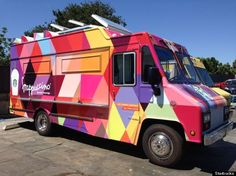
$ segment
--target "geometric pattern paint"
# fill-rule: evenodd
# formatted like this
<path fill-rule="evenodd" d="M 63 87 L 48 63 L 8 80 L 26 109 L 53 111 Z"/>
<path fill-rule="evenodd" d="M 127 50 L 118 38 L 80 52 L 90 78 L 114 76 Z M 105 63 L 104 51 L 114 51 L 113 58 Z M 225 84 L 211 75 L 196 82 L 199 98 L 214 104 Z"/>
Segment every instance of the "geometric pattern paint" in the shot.
<path fill-rule="evenodd" d="M 141 55 L 139 50 L 140 46 L 145 45 L 151 48 L 154 44 L 163 47 L 162 38 L 145 33 L 136 33 L 128 35 L 122 35 L 114 31 L 101 27 L 96 27 L 92 29 L 59 35 L 49 31 L 44 31 L 44 37 L 42 40 L 42 34 L 35 34 L 35 40 L 11 46 L 11 78 L 10 103 L 11 113 L 22 116 L 33 118 L 39 108 L 44 109 L 49 115 L 53 123 L 68 127 L 88 134 L 100 137 L 129 143 L 133 144 L 137 144 L 140 130 L 143 122 L 147 119 L 155 119 L 173 121 L 180 123 L 183 127 L 188 141 L 202 142 L 201 125 L 201 113 L 214 106 L 214 108 L 225 103 L 218 95 L 213 93 L 202 85 L 195 85 L 195 87 L 186 85 L 169 85 L 166 79 L 157 57 L 153 58 L 162 75 L 163 79 L 160 96 L 155 97 L 151 87 L 142 83 L 141 76 Z M 121 50 L 127 52 L 136 52 L 136 84 L 132 86 L 121 87 L 112 85 L 112 58 L 114 53 L 119 53 Z M 195 136 L 188 134 L 192 130 L 197 132 Z M 180 45 L 177 46 L 181 50 L 185 48 Z M 204 96 L 200 92 L 205 92 Z"/>

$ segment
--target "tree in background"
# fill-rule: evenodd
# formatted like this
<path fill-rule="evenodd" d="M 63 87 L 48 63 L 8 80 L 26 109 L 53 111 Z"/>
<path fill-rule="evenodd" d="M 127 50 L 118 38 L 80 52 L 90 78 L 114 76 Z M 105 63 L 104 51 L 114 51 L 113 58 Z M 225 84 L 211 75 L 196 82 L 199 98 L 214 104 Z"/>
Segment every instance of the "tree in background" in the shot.
<path fill-rule="evenodd" d="M 40 32 L 41 32 L 47 29 L 52 31 L 56 30 L 49 25 L 51 23 L 55 23 L 69 28 L 76 27 L 72 24 L 68 23 L 68 20 L 72 19 L 83 22 L 83 23 L 88 24 L 98 24 L 91 16 L 92 14 L 96 14 L 103 17 L 115 22 L 124 26 L 126 26 L 126 22 L 121 18 L 123 17 L 115 15 L 115 9 L 108 4 L 102 2 L 98 0 L 91 2 L 86 2 L 78 4 L 70 4 L 63 9 L 62 10 L 58 9 L 52 11 L 53 15 L 55 18 L 55 20 L 50 22 L 45 22 L 44 24 L 35 26 L 34 28 L 30 30 L 25 32 L 25 35 L 29 36 L 33 36 L 33 33 Z M 225 64 L 220 63 L 215 57 L 211 57 L 209 58 L 201 58 L 206 68 L 210 74 L 229 75 L 235 75 L 236 73 L 236 59 L 233 63 L 233 67 L 229 63 Z"/>
<path fill-rule="evenodd" d="M 7 29 L 8 28 L 4 27 L 0 29 L 0 65 L 9 65 L 10 51 L 9 53 L 11 43 L 12 41 L 12 39 L 6 37 Z"/>
<path fill-rule="evenodd" d="M 236 73 L 236 60 L 234 61 L 232 66 L 228 63 L 224 64 L 218 61 L 215 57 L 210 57 L 212 58 L 200 58 L 203 62 L 207 70 L 210 74 L 224 75 L 228 76 L 231 75 L 235 75 Z"/>
<path fill-rule="evenodd" d="M 218 74 L 222 74 L 223 73 L 225 75 L 233 75 L 233 73 L 234 75 L 233 70 L 230 64 L 228 63 L 224 64 L 220 63 L 218 69 L 216 73 Z"/>
<path fill-rule="evenodd" d="M 236 59 L 235 59 L 232 64 L 232 68 L 235 75 L 236 75 Z"/>
<path fill-rule="evenodd" d="M 33 28 L 34 29 L 25 32 L 23 33 L 27 36 L 33 36 L 33 33 L 41 32 L 50 28 L 53 32 L 53 28 L 52 30 L 49 25 L 45 22 L 46 23 L 42 25 L 38 25 Z"/>
<path fill-rule="evenodd" d="M 126 22 L 121 18 L 123 17 L 115 15 L 115 9 L 108 4 L 102 2 L 98 0 L 97 1 L 91 2 L 86 2 L 78 4 L 70 4 L 62 10 L 56 9 L 58 10 L 53 10 L 52 12 L 55 18 L 55 21 L 49 22 L 51 23 L 55 23 L 70 28 L 75 27 L 75 25 L 68 23 L 68 20 L 72 19 L 83 22 L 83 23 L 88 24 L 98 24 L 91 16 L 92 14 L 96 14 L 105 18 L 109 19 L 114 22 L 115 22 L 124 26 L 126 26 Z M 41 32 L 46 29 L 53 30 L 48 23 L 44 23 L 46 24 L 36 26 L 31 30 L 25 32 L 25 35 L 32 36 L 34 32 Z"/>
<path fill-rule="evenodd" d="M 212 58 L 199 58 L 202 59 L 205 66 L 208 71 L 209 72 L 213 74 L 216 73 L 220 64 L 218 60 L 214 57 L 210 57 Z"/>

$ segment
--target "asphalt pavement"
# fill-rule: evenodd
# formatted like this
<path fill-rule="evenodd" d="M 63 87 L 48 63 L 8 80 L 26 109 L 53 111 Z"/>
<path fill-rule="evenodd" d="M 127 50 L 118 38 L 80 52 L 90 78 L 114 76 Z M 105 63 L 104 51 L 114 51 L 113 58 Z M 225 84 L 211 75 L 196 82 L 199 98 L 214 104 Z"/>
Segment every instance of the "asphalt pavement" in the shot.
<path fill-rule="evenodd" d="M 97 138 L 65 128 L 57 126 L 52 137 L 47 137 L 39 136 L 35 130 L 33 123 L 29 122 L 21 123 L 20 128 L 4 131 L 0 131 L 0 175 L 3 176 L 64 176 L 112 176 L 110 175 L 123 176 L 167 175 L 174 176 L 185 176 L 211 175 L 215 171 L 236 171 L 236 125 L 234 125 L 234 130 L 222 140 L 209 147 L 202 147 L 194 145 L 188 145 L 185 150 L 185 154 L 180 164 L 174 168 L 167 168 L 158 166 L 150 163 L 141 150 L 135 146 L 119 142 Z"/>

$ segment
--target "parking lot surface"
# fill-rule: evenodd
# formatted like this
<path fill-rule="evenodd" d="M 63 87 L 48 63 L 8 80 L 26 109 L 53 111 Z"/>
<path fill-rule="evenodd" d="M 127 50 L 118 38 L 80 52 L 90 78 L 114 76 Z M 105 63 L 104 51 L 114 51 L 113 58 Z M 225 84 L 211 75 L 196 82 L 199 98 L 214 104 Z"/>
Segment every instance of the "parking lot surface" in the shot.
<path fill-rule="evenodd" d="M 28 122 L 22 124 L 20 128 L 7 131 L 0 131 L 0 176 L 40 176 L 44 175 L 51 176 L 73 176 L 77 175 L 82 176 L 109 176 L 113 175 L 118 176 L 132 175 L 133 176 L 156 175 L 185 176 L 212 175 L 212 171 L 236 171 L 236 125 L 234 125 L 234 129 L 227 137 L 211 146 L 204 148 L 193 145 L 188 145 L 185 150 L 185 154 L 181 163 L 174 168 L 168 168 L 157 166 L 149 162 L 141 150 L 134 146 L 119 142 L 92 137 L 72 130 L 57 126 L 52 137 L 47 137 L 39 136 L 35 130 L 33 123 Z"/>

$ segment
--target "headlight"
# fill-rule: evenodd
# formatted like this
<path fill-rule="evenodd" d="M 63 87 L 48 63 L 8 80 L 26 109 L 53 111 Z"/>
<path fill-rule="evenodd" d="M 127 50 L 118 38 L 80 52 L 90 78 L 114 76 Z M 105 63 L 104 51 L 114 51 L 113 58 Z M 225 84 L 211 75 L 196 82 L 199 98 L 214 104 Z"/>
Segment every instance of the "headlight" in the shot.
<path fill-rule="evenodd" d="M 211 116 L 209 112 L 208 114 L 204 114 L 203 118 L 203 122 L 204 124 L 210 122 Z"/>
<path fill-rule="evenodd" d="M 225 106 L 224 109 L 224 118 L 225 122 L 227 120 L 229 120 L 230 116 L 230 112 L 231 114 L 230 109 L 230 107 L 229 106 Z"/>
<path fill-rule="evenodd" d="M 203 115 L 203 131 L 208 130 L 210 127 L 211 114 L 209 113 L 207 113 Z"/>
<path fill-rule="evenodd" d="M 229 114 L 230 110 L 231 109 L 227 106 L 225 106 L 224 109 L 224 115 L 225 115 Z"/>

